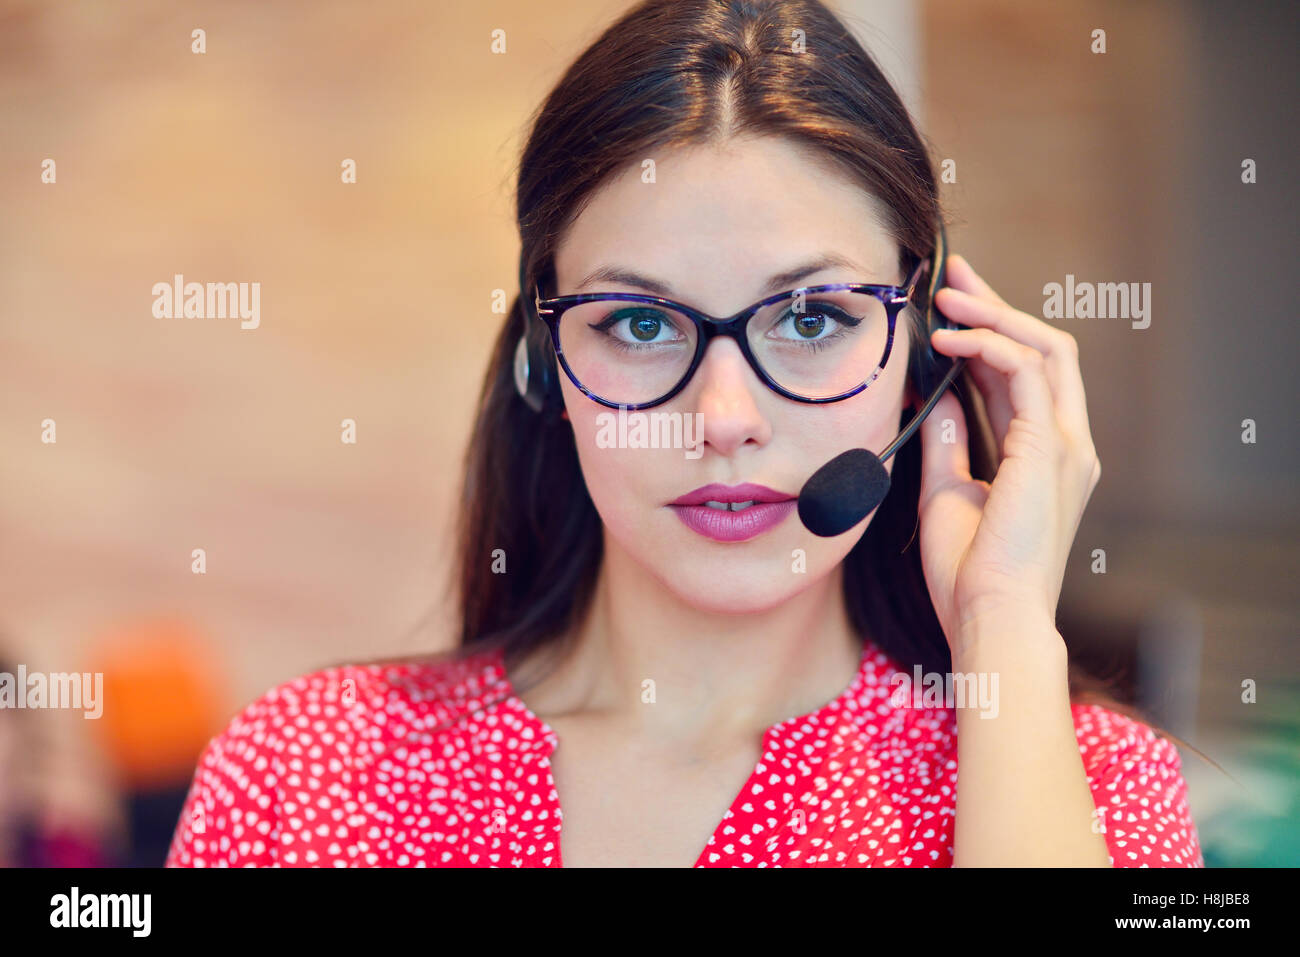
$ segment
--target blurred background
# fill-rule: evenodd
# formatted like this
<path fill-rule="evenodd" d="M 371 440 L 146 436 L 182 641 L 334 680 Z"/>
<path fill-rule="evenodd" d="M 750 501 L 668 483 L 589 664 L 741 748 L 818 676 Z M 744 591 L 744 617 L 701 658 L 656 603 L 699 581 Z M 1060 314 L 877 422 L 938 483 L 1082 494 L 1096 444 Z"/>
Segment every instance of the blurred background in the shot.
<path fill-rule="evenodd" d="M 494 290 L 516 291 L 512 183 L 528 116 L 573 57 L 628 5 L 600 0 L 267 4 L 0 0 L 0 672 L 103 672 L 106 709 L 97 721 L 70 710 L 0 710 L 0 863 L 161 865 L 199 752 L 239 709 L 274 685 L 328 664 L 446 648 L 456 624 L 447 588 L 459 467 L 490 344 L 504 317 L 491 311 Z M 1297 6 L 1287 3 L 846 0 L 832 3 L 896 82 L 940 160 L 950 160 L 950 240 L 1010 303 L 1041 316 L 1047 282 L 1150 282 L 1151 326 L 1115 319 L 1056 319 L 1080 340 L 1091 422 L 1104 473 L 1079 532 L 1058 620 L 1076 654 L 1224 770 L 1183 749 L 1184 771 L 1207 865 L 1297 865 L 1300 852 L 1300 658 L 1296 655 L 1298 526 L 1294 274 Z M 155 318 L 153 284 L 185 280 L 261 283 L 260 327 L 242 330 L 239 320 Z M 355 420 L 356 443 L 341 441 L 343 419 Z M 505 30 L 506 52 L 492 53 L 492 30 Z M 342 182 L 343 161 L 355 160 L 356 183 Z"/>

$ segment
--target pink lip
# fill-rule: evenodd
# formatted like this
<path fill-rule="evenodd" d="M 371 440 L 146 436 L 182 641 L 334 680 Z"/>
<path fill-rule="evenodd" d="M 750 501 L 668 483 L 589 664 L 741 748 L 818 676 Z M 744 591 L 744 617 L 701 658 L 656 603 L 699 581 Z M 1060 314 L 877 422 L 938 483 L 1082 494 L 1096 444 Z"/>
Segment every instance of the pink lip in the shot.
<path fill-rule="evenodd" d="M 754 483 L 729 486 L 715 483 L 697 489 L 680 497 L 668 505 L 683 523 L 697 533 L 718 542 L 735 542 L 744 541 L 766 532 L 780 523 L 797 507 L 797 498 Z M 752 501 L 756 504 L 735 512 L 717 509 L 704 505 L 706 501 L 729 502 Z"/>
<path fill-rule="evenodd" d="M 725 503 L 752 501 L 759 502 L 780 502 L 790 500 L 795 497 L 752 482 L 729 486 L 718 483 L 713 483 L 688 492 L 669 504 L 674 505 L 701 505 L 708 501 L 727 502 Z"/>

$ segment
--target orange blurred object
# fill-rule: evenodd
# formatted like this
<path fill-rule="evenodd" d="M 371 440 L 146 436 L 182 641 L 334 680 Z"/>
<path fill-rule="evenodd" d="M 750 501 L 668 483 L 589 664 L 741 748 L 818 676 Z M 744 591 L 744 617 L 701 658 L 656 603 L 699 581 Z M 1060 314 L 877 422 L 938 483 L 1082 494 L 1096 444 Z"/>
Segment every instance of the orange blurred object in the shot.
<path fill-rule="evenodd" d="M 103 673 L 103 714 L 95 722 L 107 755 L 125 786 L 143 791 L 190 778 L 204 745 L 226 723 L 226 684 L 209 640 L 194 627 L 177 619 L 164 619 L 121 628 L 97 638 L 88 655 L 87 670 Z"/>

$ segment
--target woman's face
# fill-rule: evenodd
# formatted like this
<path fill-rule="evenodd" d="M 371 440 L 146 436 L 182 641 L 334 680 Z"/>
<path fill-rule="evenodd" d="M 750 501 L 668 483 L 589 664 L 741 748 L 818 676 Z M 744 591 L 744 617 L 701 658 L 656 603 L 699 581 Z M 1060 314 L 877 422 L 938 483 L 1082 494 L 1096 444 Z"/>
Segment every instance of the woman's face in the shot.
<path fill-rule="evenodd" d="M 795 498 L 806 480 L 829 459 L 852 447 L 880 451 L 896 434 L 905 399 L 909 329 L 900 317 L 890 357 L 880 377 L 859 395 L 839 402 L 812 404 L 787 399 L 770 390 L 748 365 L 735 340 L 714 338 L 690 383 L 671 400 L 644 413 L 677 413 L 694 448 L 618 447 L 616 413 L 585 396 L 561 371 L 559 376 L 587 487 L 606 528 L 606 545 L 624 550 L 638 565 L 691 605 L 716 612 L 756 611 L 778 605 L 833 570 L 862 535 L 871 516 L 847 533 L 827 540 L 808 533 L 791 506 L 764 508 L 780 519 L 754 535 L 732 528 L 728 542 L 711 537 L 737 524 L 736 513 L 712 524 L 707 513 L 670 504 L 703 485 L 755 483 Z M 782 286 L 782 290 L 835 282 L 901 283 L 897 246 L 885 231 L 879 203 L 858 186 L 785 139 L 768 137 L 654 154 L 653 178 L 640 161 L 599 189 L 562 239 L 556 255 L 557 296 L 585 292 L 631 292 L 665 296 L 715 316 L 728 316 L 768 295 L 770 277 L 833 255 L 854 265 L 828 267 Z M 611 267 L 659 280 L 669 291 L 657 291 L 607 279 L 583 282 L 591 273 Z"/>

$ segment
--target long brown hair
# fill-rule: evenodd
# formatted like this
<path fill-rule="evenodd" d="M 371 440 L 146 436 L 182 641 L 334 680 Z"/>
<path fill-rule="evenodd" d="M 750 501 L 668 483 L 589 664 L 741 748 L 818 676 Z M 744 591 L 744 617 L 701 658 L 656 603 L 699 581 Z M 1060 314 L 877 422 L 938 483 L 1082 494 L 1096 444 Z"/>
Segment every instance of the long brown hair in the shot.
<path fill-rule="evenodd" d="M 943 213 L 930 154 L 899 97 L 876 63 L 839 19 L 817 0 L 645 0 L 626 12 L 578 57 L 535 113 L 518 170 L 516 201 L 524 291 L 553 280 L 555 248 L 594 191 L 611 176 L 661 149 L 746 135 L 785 136 L 835 165 L 887 209 L 902 274 L 932 252 Z M 602 524 L 584 483 L 569 422 L 533 412 L 515 392 L 512 362 L 518 340 L 529 330 L 552 362 L 554 351 L 540 323 L 526 324 L 523 304 L 517 295 L 492 351 L 465 464 L 459 528 L 459 643 L 455 657 L 500 648 L 508 661 L 571 636 L 587 610 L 602 557 Z M 844 564 L 844 598 L 852 626 L 904 667 L 945 674 L 952 669 L 949 648 L 926 589 L 917 537 L 921 445 L 914 439 L 897 452 L 891 490 Z M 967 418 L 973 475 L 992 481 L 999 455 L 978 390 L 967 372 L 953 386 Z M 1104 686 L 1071 666 L 1071 694 L 1141 718 L 1109 696 Z M 913 351 L 925 338 L 917 309 L 908 307 Z"/>

